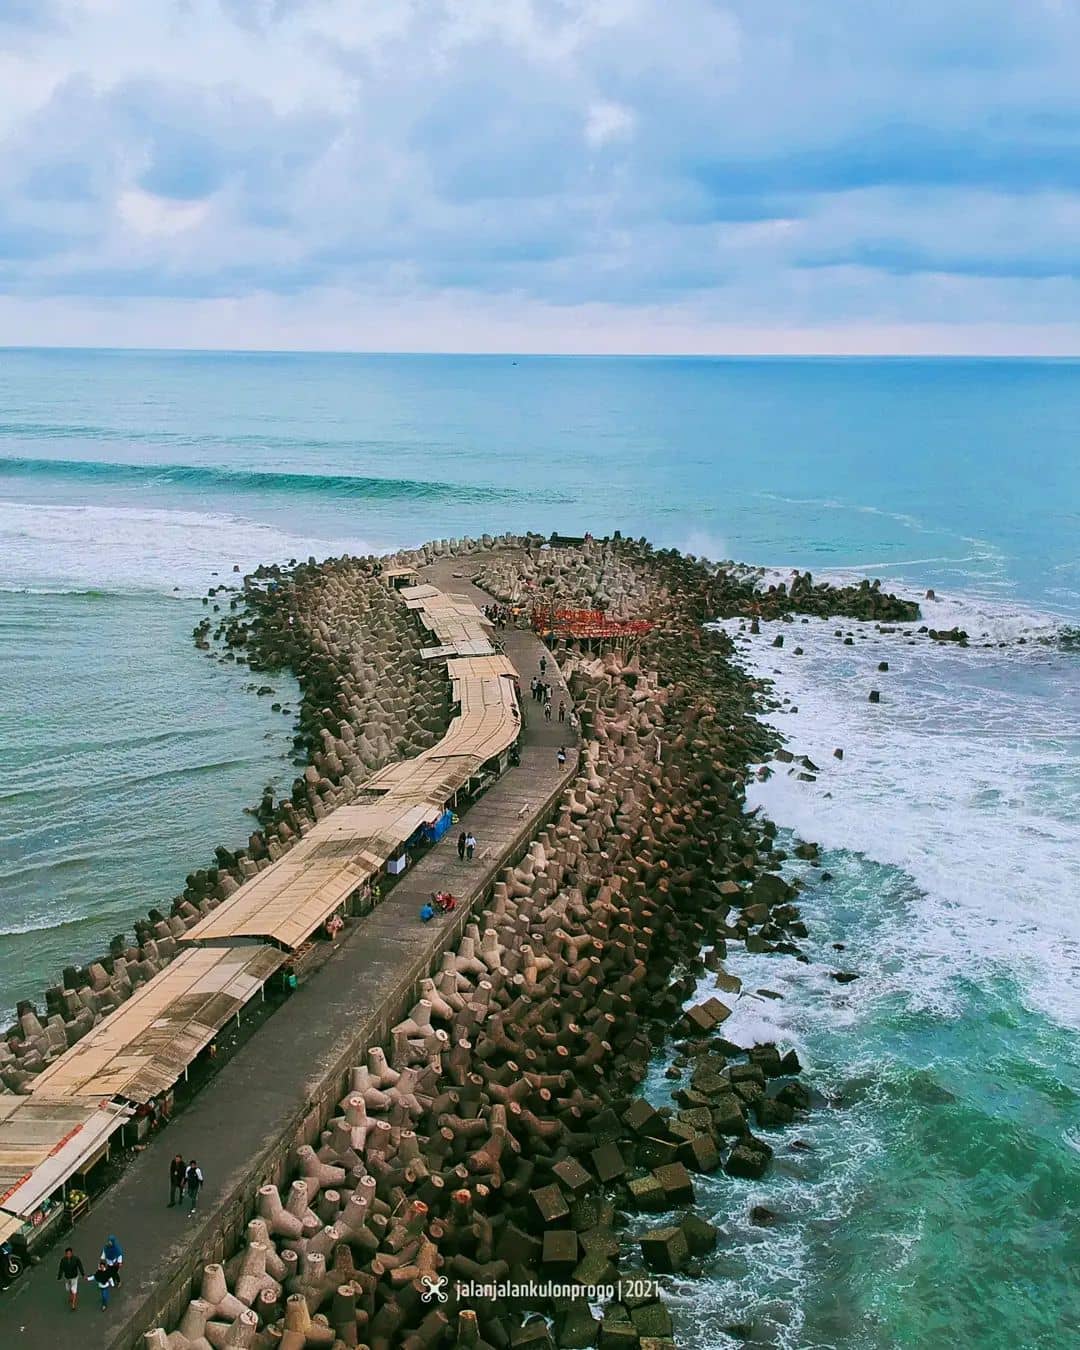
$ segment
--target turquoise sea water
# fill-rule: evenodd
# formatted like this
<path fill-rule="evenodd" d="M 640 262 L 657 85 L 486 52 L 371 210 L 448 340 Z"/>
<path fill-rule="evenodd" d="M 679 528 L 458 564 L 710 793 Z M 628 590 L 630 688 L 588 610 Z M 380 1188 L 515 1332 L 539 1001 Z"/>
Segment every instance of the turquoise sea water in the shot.
<path fill-rule="evenodd" d="M 291 720 L 245 690 L 246 672 L 208 660 L 189 644 L 205 587 L 259 561 L 414 544 L 430 537 L 512 528 L 645 534 L 661 544 L 783 568 L 869 572 L 914 595 L 935 586 L 927 621 L 1011 644 L 937 650 L 872 633 L 844 648 L 828 625 L 808 625 L 779 652 L 767 634 L 744 647 L 744 659 L 799 710 L 772 715 L 794 747 L 828 768 L 812 786 L 778 774 L 755 790 L 755 805 L 827 848 L 833 878 L 808 897 L 812 965 L 745 957 L 746 990 L 732 1025 L 794 1042 L 827 1100 L 801 1131 L 814 1153 L 781 1158 L 761 1189 L 717 1179 L 703 1190 L 728 1235 L 708 1282 L 679 1300 L 682 1339 L 703 1348 L 726 1344 L 724 1324 L 751 1322 L 757 1342 L 804 1346 L 1061 1346 L 1077 1339 L 1080 961 L 1080 657 L 1055 645 L 1013 643 L 1080 621 L 1080 364 L 1031 362 L 575 360 L 4 351 L 0 363 L 0 1005 L 11 1007 L 177 890 L 217 843 L 241 843 L 264 782 L 291 778 Z M 782 1213 L 776 1228 L 753 1229 L 746 1216 L 757 1200 Z M 859 970 L 861 980 L 841 988 L 827 977 L 835 967 Z M 867 705 L 866 688 L 881 683 L 883 703 Z"/>

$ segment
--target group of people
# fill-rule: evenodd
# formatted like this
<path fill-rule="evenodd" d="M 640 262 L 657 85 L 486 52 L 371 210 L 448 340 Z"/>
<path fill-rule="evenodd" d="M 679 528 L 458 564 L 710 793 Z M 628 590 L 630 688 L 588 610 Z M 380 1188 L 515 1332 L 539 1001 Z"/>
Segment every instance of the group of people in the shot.
<path fill-rule="evenodd" d="M 459 859 L 463 861 L 472 861 L 474 856 L 474 852 L 477 845 L 477 841 L 471 830 L 467 831 L 462 831 L 458 838 L 457 847 Z"/>
<path fill-rule="evenodd" d="M 489 604 L 484 607 L 484 613 L 487 620 L 500 630 L 505 629 L 510 621 L 511 615 L 507 607 L 494 604 Z"/>
<path fill-rule="evenodd" d="M 97 1287 L 100 1295 L 100 1306 L 103 1311 L 108 1307 L 112 1289 L 120 1283 L 124 1252 L 115 1236 L 110 1235 L 102 1249 L 97 1268 L 91 1275 L 87 1276 L 81 1260 L 70 1246 L 65 1249 L 58 1266 L 57 1279 L 63 1281 L 70 1310 L 74 1312 L 77 1308 L 79 1283 L 80 1279 L 92 1281 Z"/>
<path fill-rule="evenodd" d="M 433 892 L 430 900 L 425 902 L 420 911 L 421 920 L 428 923 L 438 912 L 448 913 L 456 909 L 457 901 L 456 897 L 448 891 Z"/>
<path fill-rule="evenodd" d="M 196 1213 L 199 1193 L 204 1180 L 202 1171 L 194 1158 L 185 1164 L 183 1156 L 177 1153 L 170 1164 L 170 1195 L 168 1207 L 173 1207 L 187 1199 L 189 1216 Z"/>
<path fill-rule="evenodd" d="M 531 681 L 531 691 L 533 700 L 539 702 L 543 707 L 545 719 L 551 722 L 553 710 L 553 691 L 551 683 L 538 676 Z M 557 708 L 558 723 L 565 723 L 568 719 L 571 727 L 576 729 L 577 721 L 576 715 L 572 710 L 568 712 L 565 700 L 560 698 Z"/>

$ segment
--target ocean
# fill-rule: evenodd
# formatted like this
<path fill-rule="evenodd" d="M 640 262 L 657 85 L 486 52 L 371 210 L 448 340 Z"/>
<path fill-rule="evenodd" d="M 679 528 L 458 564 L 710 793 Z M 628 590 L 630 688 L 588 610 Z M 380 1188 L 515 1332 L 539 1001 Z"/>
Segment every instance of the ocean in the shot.
<path fill-rule="evenodd" d="M 292 717 L 253 692 L 249 673 L 195 651 L 190 638 L 206 590 L 263 561 L 387 549 L 435 537 L 519 529 L 629 533 L 695 553 L 842 578 L 868 574 L 920 600 L 931 626 L 967 628 L 970 647 L 933 646 L 851 623 L 785 626 L 785 647 L 737 633 L 742 661 L 774 682 L 773 723 L 823 770 L 812 784 L 779 770 L 750 795 L 785 830 L 821 842 L 830 878 L 806 889 L 809 966 L 767 955 L 732 958 L 745 990 L 727 1034 L 795 1044 L 821 1101 L 799 1132 L 809 1151 L 784 1152 L 760 1185 L 713 1178 L 698 1189 L 725 1238 L 707 1279 L 677 1289 L 680 1343 L 702 1350 L 735 1343 L 722 1328 L 740 1323 L 753 1343 L 793 1347 L 1060 1346 L 1080 1337 L 1077 1271 L 1080 1144 L 1080 652 L 1057 639 L 1080 620 L 1080 364 L 1036 361 L 544 359 L 6 350 L 0 366 L 0 1007 L 37 994 L 69 963 L 95 954 L 151 905 L 165 905 L 217 845 L 244 842 L 263 786 L 293 778 Z M 273 700 L 295 708 L 296 688 L 275 677 Z M 749 1222 L 753 1203 L 776 1211 L 769 1228 Z M 847 986 L 829 979 L 835 969 L 859 973 Z"/>

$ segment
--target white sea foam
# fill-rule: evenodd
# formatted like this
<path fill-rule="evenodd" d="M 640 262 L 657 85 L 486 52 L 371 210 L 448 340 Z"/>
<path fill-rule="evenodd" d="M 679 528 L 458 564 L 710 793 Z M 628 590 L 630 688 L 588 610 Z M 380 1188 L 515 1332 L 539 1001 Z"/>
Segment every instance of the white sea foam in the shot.
<path fill-rule="evenodd" d="M 261 563 L 298 557 L 371 552 L 363 539 L 316 539 L 292 535 L 275 527 L 225 514 L 123 507 L 42 505 L 0 500 L 0 589 L 11 591 L 52 592 L 118 591 L 179 593 L 188 596 L 204 593 L 216 572 L 222 581 L 231 578 L 234 563 L 246 572 Z"/>
<path fill-rule="evenodd" d="M 949 597 L 923 603 L 924 623 L 943 630 L 958 625 L 985 646 L 959 647 L 904 637 L 905 624 L 891 634 L 848 620 L 761 624 L 761 635 L 738 634 L 745 661 L 755 673 L 767 676 L 799 712 L 775 711 L 767 719 L 787 736 L 790 748 L 819 766 L 816 783 L 801 781 L 781 762 L 748 796 L 775 820 L 828 847 L 851 849 L 904 870 L 917 884 L 905 915 L 879 933 L 885 967 L 890 946 L 907 957 L 892 964 L 895 979 L 910 979 L 913 996 L 946 1015 L 956 1014 L 955 974 L 983 979 L 991 968 L 1018 980 L 1030 1005 L 1069 1026 L 1080 1025 L 1080 915 L 1074 905 L 1080 879 L 1080 657 L 1031 640 L 1054 632 L 1055 617 L 1003 606 L 983 597 Z M 851 647 L 834 635 L 837 628 L 855 636 Z M 882 691 L 879 705 L 867 701 L 872 687 Z M 782 649 L 770 645 L 778 631 L 786 638 Z M 863 995 L 851 985 L 846 997 L 857 1002 Z M 722 626 L 738 635 L 737 621 Z"/>

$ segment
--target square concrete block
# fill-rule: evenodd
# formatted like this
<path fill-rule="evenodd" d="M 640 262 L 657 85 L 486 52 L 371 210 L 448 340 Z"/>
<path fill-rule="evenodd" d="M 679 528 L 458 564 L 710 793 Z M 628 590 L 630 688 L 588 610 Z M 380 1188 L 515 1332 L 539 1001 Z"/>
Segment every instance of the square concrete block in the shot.
<path fill-rule="evenodd" d="M 563 1187 L 573 1194 L 586 1189 L 593 1183 L 593 1179 L 589 1172 L 575 1159 L 567 1158 L 556 1164 L 552 1170 L 558 1178 Z"/>
<path fill-rule="evenodd" d="M 689 1250 L 686 1238 L 681 1228 L 673 1226 L 651 1230 L 643 1234 L 639 1240 L 643 1259 L 650 1268 L 671 1273 L 677 1272 L 685 1266 L 689 1259 Z"/>

